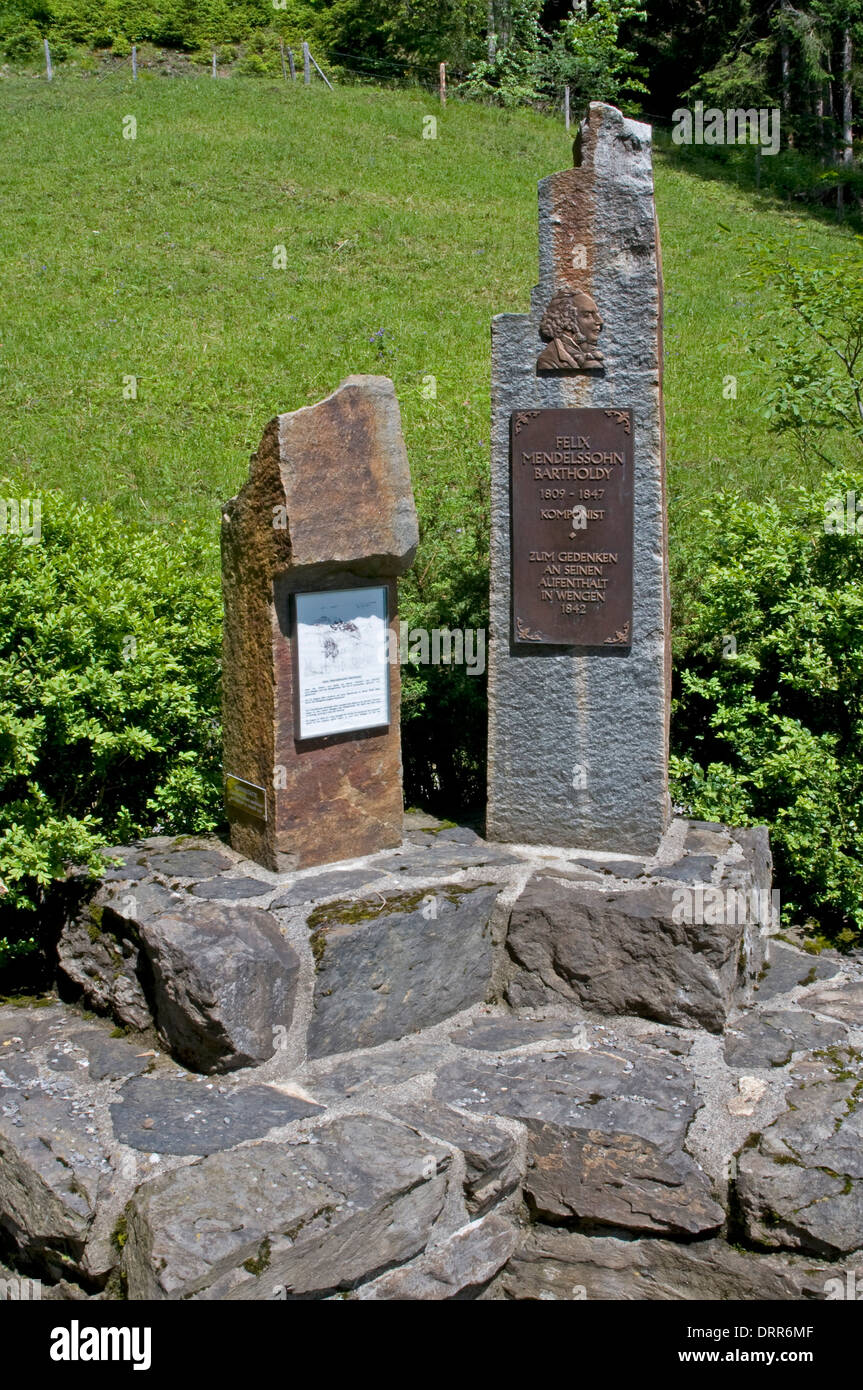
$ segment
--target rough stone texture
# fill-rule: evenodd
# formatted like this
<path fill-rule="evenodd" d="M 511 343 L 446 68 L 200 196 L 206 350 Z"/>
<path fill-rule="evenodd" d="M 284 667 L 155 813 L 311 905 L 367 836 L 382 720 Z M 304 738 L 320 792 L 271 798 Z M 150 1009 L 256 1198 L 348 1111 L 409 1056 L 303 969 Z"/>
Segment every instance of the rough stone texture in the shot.
<path fill-rule="evenodd" d="M 55 1043 L 46 1051 L 45 1064 L 54 1071 L 69 1071 L 94 1082 L 105 1080 L 123 1080 L 143 1072 L 152 1064 L 152 1054 L 139 1052 L 135 1046 L 124 1040 L 106 1035 L 103 1029 L 95 1026 L 85 1025 Z"/>
<path fill-rule="evenodd" d="M 540 1219 L 554 1222 L 574 1220 L 586 1227 L 610 1226 L 639 1232 L 691 1236 L 718 1229 L 724 1223 L 725 1211 L 712 1197 L 709 1180 L 687 1153 L 664 1154 L 652 1143 L 628 1134 L 606 1134 L 596 1129 L 572 1129 L 529 1120 L 528 1165 L 525 1193 L 530 1209 Z"/>
<path fill-rule="evenodd" d="M 183 880 L 211 878 L 233 866 L 233 860 L 229 855 L 218 849 L 189 849 L 151 855 L 149 861 L 150 869 L 170 880 Z"/>
<path fill-rule="evenodd" d="M 103 878 L 106 882 L 121 880 L 128 882 L 135 882 L 146 876 L 149 871 L 147 864 L 139 849 L 135 844 L 130 846 L 109 847 L 104 850 L 105 856 L 111 860 L 120 859 L 120 864 L 109 868 L 103 873 Z"/>
<path fill-rule="evenodd" d="M 357 890 L 382 877 L 384 870 L 376 864 L 363 869 L 353 870 L 336 870 L 307 877 L 279 891 L 270 906 L 272 910 L 335 897 Z"/>
<path fill-rule="evenodd" d="M 519 976 L 510 991 L 510 1001 L 529 1003 L 542 998 L 542 989 L 604 1014 L 632 1013 L 670 1024 L 694 1023 L 711 1031 L 721 1031 L 741 985 L 740 964 L 746 928 L 734 922 L 711 924 L 675 920 L 677 905 L 674 889 L 661 883 L 628 891 L 609 892 L 534 875 L 512 908 L 507 940 L 509 951 L 529 977 Z"/>
<path fill-rule="evenodd" d="M 138 1151 L 186 1155 L 205 1155 L 227 1149 L 246 1140 L 264 1137 L 270 1130 L 320 1112 L 321 1107 L 281 1092 L 272 1086 L 255 1085 L 223 1093 L 201 1083 L 182 1078 L 144 1077 L 128 1082 L 111 1108 L 114 1131 L 118 1139 Z"/>
<path fill-rule="evenodd" d="M 727 1033 L 724 1046 L 726 1060 L 731 1067 L 774 1067 L 787 1065 L 794 1053 L 817 1048 L 827 1048 L 847 1039 L 847 1029 L 840 1024 L 818 1019 L 807 1011 L 790 1009 L 760 1012 L 733 1021 Z"/>
<path fill-rule="evenodd" d="M 349 377 L 334 393 L 316 405 L 278 416 L 266 428 L 243 490 L 223 510 L 222 567 L 225 614 L 223 661 L 224 771 L 266 788 L 270 810 L 266 822 L 231 809 L 233 846 L 267 868 L 285 871 L 369 853 L 401 843 L 403 815 L 399 719 L 400 675 L 398 664 L 390 665 L 390 725 L 385 731 L 360 732 L 296 742 L 289 596 L 296 591 L 352 587 L 381 581 L 389 585 L 389 625 L 397 624 L 395 578 L 410 566 L 419 539 L 398 407 L 391 380 L 383 377 Z M 274 767 L 284 771 L 274 790 Z M 274 525 L 281 507 L 286 526 Z"/>
<path fill-rule="evenodd" d="M 577 166 L 543 180 L 539 186 L 540 279 L 528 314 L 496 316 L 492 330 L 492 496 L 489 685 L 489 839 L 654 854 L 670 815 L 667 776 L 670 662 L 661 367 L 661 265 L 654 209 L 649 127 L 627 119 L 612 107 L 593 102 L 577 143 Z M 574 651 L 556 646 L 533 651 L 511 643 L 509 430 L 511 411 L 586 406 L 631 409 L 634 423 L 634 599 L 632 645 L 630 651 Z M 604 322 L 600 343 L 605 360 L 602 374 L 538 375 L 539 323 L 553 292 L 584 289 L 594 298 Z M 585 769 L 584 787 L 574 786 L 574 767 Z M 581 246 L 586 267 L 578 268 Z"/>
<path fill-rule="evenodd" d="M 582 867 L 601 874 L 617 876 L 624 879 L 633 879 L 642 876 L 645 871 L 644 862 L 639 860 L 607 857 L 599 859 L 576 859 L 575 863 L 580 863 Z"/>
<path fill-rule="evenodd" d="M 140 978 L 140 926 L 147 919 L 174 906 L 177 900 L 167 889 L 153 883 L 139 883 L 126 887 L 113 883 L 99 889 L 91 901 L 83 905 L 75 917 L 65 923 L 58 940 L 57 951 L 60 971 L 80 992 L 87 1005 L 97 1011 L 109 1013 L 125 1026 L 143 1030 L 151 1025 L 150 1009 Z"/>
<path fill-rule="evenodd" d="M 322 1296 L 353 1286 L 415 1256 L 425 1247 L 445 1196 L 450 1154 L 401 1125 L 365 1115 L 338 1120 L 288 1144 L 261 1144 L 215 1155 L 139 1187 L 127 1210 L 128 1236 L 122 1257 L 131 1299 L 222 1298 L 252 1300 Z"/>
<path fill-rule="evenodd" d="M 519 1233 L 513 1222 L 497 1214 L 492 1214 L 463 1227 L 405 1267 L 388 1273 L 364 1285 L 349 1297 L 358 1300 L 425 1300 L 442 1301 L 474 1295 L 489 1282 L 508 1259 L 518 1243 Z"/>
<path fill-rule="evenodd" d="M 312 1061 L 308 1069 L 307 1083 L 315 1098 L 335 1102 L 348 1098 L 361 1097 L 377 1089 L 399 1084 L 425 1074 L 433 1074 L 440 1061 L 440 1045 L 433 1043 L 408 1040 L 398 1046 L 380 1047 L 366 1053 L 358 1053 L 337 1061 Z"/>
<path fill-rule="evenodd" d="M 498 887 L 449 888 L 390 898 L 383 907 L 378 899 L 358 903 L 337 903 L 310 918 L 316 972 L 313 1012 L 308 1031 L 308 1055 L 314 1057 L 375 1045 L 430 1026 L 485 998 L 491 983 L 492 960 L 490 918 Z"/>
<path fill-rule="evenodd" d="M 757 984 L 756 991 L 759 1004 L 799 986 L 832 977 L 837 973 L 839 966 L 829 959 L 804 953 L 780 942 L 772 941 L 765 965 L 763 978 Z"/>
<path fill-rule="evenodd" d="M 843 983 L 840 987 L 823 986 L 811 989 L 800 995 L 798 999 L 799 1003 L 817 1012 L 843 1021 L 857 1027 L 863 1027 L 863 982 Z"/>
<path fill-rule="evenodd" d="M 382 906 L 451 930 L 431 909 L 439 898 L 461 900 L 506 888 L 509 903 L 529 872 L 553 894 L 590 892 L 594 899 L 697 888 L 708 871 L 713 890 L 769 889 L 769 847 L 764 833 L 675 820 L 653 859 L 521 848 L 514 862 L 467 868 L 460 884 L 381 875 L 381 856 L 299 881 L 272 876 L 272 898 L 305 882 L 320 890 L 315 911 L 293 902 L 279 911 L 280 932 L 303 960 L 297 1015 L 261 1064 L 210 1080 L 169 1062 L 155 1036 L 112 1037 L 112 1023 L 86 1018 L 75 1003 L 0 1010 L 0 1251 L 10 1267 L 41 1276 L 50 1299 L 117 1298 L 120 1288 L 118 1221 L 127 1202 L 141 1214 L 132 1294 L 205 1299 L 358 1298 L 364 1300 L 530 1298 L 849 1298 L 844 1270 L 859 1274 L 863 1227 L 857 1106 L 863 1074 L 850 1027 L 863 1022 L 860 952 L 823 959 L 774 951 L 779 1006 L 759 995 L 732 1014 L 725 1038 L 705 1037 L 693 1018 L 675 1027 L 634 1015 L 598 1018 L 519 968 L 546 992 L 541 1009 L 510 1011 L 499 1001 L 514 963 L 505 959 L 504 912 L 493 913 L 495 966 L 489 996 L 413 1035 L 357 1051 L 308 1059 L 305 1044 L 319 957 L 331 929 L 371 932 L 389 976 L 374 990 L 367 951 L 360 955 L 370 1005 L 392 1009 L 386 983 L 397 981 L 406 1013 L 414 1006 L 409 967 L 425 954 L 408 940 L 401 956 L 384 945 Z M 192 887 L 258 873 L 215 840 L 160 837 L 135 846 L 78 924 L 109 982 L 128 942 L 147 1001 L 155 999 L 148 938 L 161 921 L 190 915 L 205 938 L 212 915 L 268 918 L 258 908 L 199 898 Z M 487 854 L 481 840 L 412 815 L 402 862 L 421 863 L 428 847 Z M 381 887 L 364 902 L 326 903 L 331 872 L 362 887 L 374 875 Z M 170 1290 L 148 1264 L 149 1240 L 167 1248 Z M 758 973 L 760 937 L 740 944 L 744 975 Z M 422 1156 L 419 1187 L 403 1181 L 405 1149 Z M 435 964 L 435 983 L 451 981 L 454 958 L 451 942 Z M 808 989 L 812 961 L 836 975 Z"/>
<path fill-rule="evenodd" d="M 272 885 L 250 877 L 218 877 L 194 884 L 191 891 L 197 897 L 222 901 L 243 901 L 271 894 L 273 890 Z"/>
<path fill-rule="evenodd" d="M 768 829 L 765 825 L 750 827 L 727 827 L 710 823 L 688 822 L 687 840 L 701 832 L 729 836 L 743 851 L 747 879 L 761 892 L 770 891 L 772 880 L 772 858 Z M 725 880 L 732 881 L 734 874 L 727 866 L 722 874 Z"/>
<path fill-rule="evenodd" d="M 79 989 L 87 1006 L 110 1014 L 127 1026 L 142 1030 L 154 1025 L 175 1058 L 203 1072 L 230 1070 L 267 1060 L 273 1053 L 276 1028 L 286 1031 L 291 1022 L 299 967 L 298 955 L 282 936 L 275 918 L 256 907 L 202 900 L 189 891 L 176 892 L 147 879 L 134 884 L 108 883 L 64 926 L 57 946 L 61 973 Z M 166 861 L 196 856 L 183 864 L 189 876 L 202 870 L 201 851 L 151 856 L 149 872 L 158 864 L 164 874 Z M 203 886 L 219 884 L 256 884 L 255 879 L 211 878 Z M 208 851 L 214 874 L 230 860 Z"/>
<path fill-rule="evenodd" d="M 466 1117 L 449 1107 L 429 1101 L 390 1106 L 390 1113 L 403 1120 L 422 1133 L 456 1148 L 464 1155 L 465 1163 L 464 1191 L 467 1208 L 473 1214 L 480 1215 L 518 1185 L 525 1174 L 517 1142 L 510 1133 L 495 1124 Z"/>
<path fill-rule="evenodd" d="M 861 1056 L 855 1049 L 837 1048 L 815 1059 L 802 1061 L 791 1070 L 799 1083 L 787 1096 L 788 1109 L 756 1138 L 754 1146 L 744 1148 L 738 1157 L 736 1191 L 740 1219 L 747 1239 L 762 1246 L 803 1251 L 833 1259 L 863 1248 L 863 1114 L 858 1107 L 863 1078 Z"/>
<path fill-rule="evenodd" d="M 416 826 L 415 821 L 415 813 L 406 813 L 405 826 L 407 837 L 418 844 L 437 843 L 449 843 L 482 846 L 482 839 L 476 831 L 467 826 L 444 825 L 436 826 Z"/>
<path fill-rule="evenodd" d="M 693 854 L 682 858 L 672 865 L 663 867 L 661 872 L 664 880 L 678 880 L 689 884 L 710 883 L 712 871 L 718 861 L 712 856 Z"/>
<path fill-rule="evenodd" d="M 627 1240 L 583 1234 L 542 1226 L 533 1229 L 484 1297 L 497 1299 L 582 1301 L 614 1300 L 673 1301 L 796 1300 L 806 1298 L 824 1298 L 828 1281 L 843 1272 L 838 1266 L 777 1254 L 766 1255 L 740 1251 L 715 1238 L 688 1243 L 657 1239 Z"/>
<path fill-rule="evenodd" d="M 517 1018 L 490 1018 L 478 1021 L 469 1027 L 457 1030 L 450 1034 L 450 1039 L 460 1046 L 481 1051 L 502 1052 L 542 1042 L 551 1043 L 555 1040 L 572 1042 L 582 1026 L 553 1021 L 543 1022 Z"/>
<path fill-rule="evenodd" d="M 297 954 L 283 938 L 273 917 L 254 907 L 224 907 L 204 902 L 144 921 L 140 929 L 151 972 L 155 1022 L 175 1058 L 194 1069 L 208 1072 L 231 1070 L 268 1059 L 274 1051 L 275 1028 L 290 1026 L 299 967 Z"/>
<path fill-rule="evenodd" d="M 78 1286 L 63 1279 L 58 1280 L 56 1284 L 43 1284 L 39 1277 L 31 1277 L 0 1263 L 0 1302 L 91 1301 L 91 1297 Z"/>
<path fill-rule="evenodd" d="M 55 1085 L 45 1080 L 29 1056 L 4 1054 L 0 1071 L 0 1222 L 5 1236 L 22 1259 L 32 1263 L 62 1261 L 68 1269 L 94 1276 L 104 1272 L 105 1264 L 92 1251 L 90 1243 L 98 1202 L 110 1186 L 112 1171 L 109 1151 L 92 1124 L 92 1109 L 66 1078 L 58 1077 Z"/>
<path fill-rule="evenodd" d="M 509 865 L 521 862 L 515 857 L 495 847 L 481 843 L 477 846 L 473 844 L 462 845 L 448 841 L 441 843 L 410 843 L 396 853 L 378 861 L 378 868 L 384 871 L 418 877 L 437 876 L 457 872 L 463 869 L 493 865 Z"/>
<path fill-rule="evenodd" d="M 571 1130 L 592 1130 L 609 1135 L 627 1134 L 645 1140 L 667 1155 L 683 1145 L 689 1125 L 699 1106 L 692 1077 L 682 1063 L 654 1049 L 616 1047 L 614 1051 L 597 1048 L 587 1052 L 543 1053 L 494 1062 L 486 1058 L 454 1061 L 440 1067 L 434 1090 L 435 1098 L 470 1114 L 507 1116 L 523 1121 L 539 1121 Z"/>
<path fill-rule="evenodd" d="M 508 1011 L 484 1002 L 413 1037 L 336 1057 L 302 1060 L 306 1010 L 265 1066 L 210 1080 L 170 1064 L 150 1038 L 113 1038 L 110 1022 L 87 1020 L 74 1004 L 0 1009 L 0 1252 L 12 1270 L 43 1278 L 43 1297 L 59 1300 L 118 1297 L 121 1253 L 112 1236 L 129 1201 L 131 1296 L 206 1299 L 358 1298 L 364 1301 L 491 1299 L 853 1299 L 863 1250 L 860 1100 L 863 1064 L 845 1021 L 798 1005 L 799 982 L 783 1008 L 759 1001 L 734 1014 L 724 1040 L 634 1017 L 592 1018 L 558 996 L 546 1016 Z M 714 879 L 757 872 L 728 831 L 675 823 L 666 851 L 646 871 L 698 854 L 715 855 Z M 837 975 L 819 990 L 859 1024 L 860 953 L 833 958 Z M 308 933 L 302 910 L 286 910 L 284 929 L 304 951 Z M 637 883 L 605 876 L 592 891 L 639 891 Z M 186 884 L 175 900 L 208 912 Z M 124 885 L 111 881 L 122 909 L 131 911 Z M 497 880 L 517 884 L 520 871 L 506 868 Z M 578 887 L 549 870 L 544 881 Z M 308 951 L 307 1003 L 315 983 Z M 172 851 L 160 840 L 145 855 Z M 108 895 L 101 920 L 116 911 Z"/>
<path fill-rule="evenodd" d="M 723 824 L 692 820 L 688 822 L 684 839 L 684 850 L 693 854 L 706 854 L 719 857 L 726 855 L 733 843 L 733 832 Z"/>

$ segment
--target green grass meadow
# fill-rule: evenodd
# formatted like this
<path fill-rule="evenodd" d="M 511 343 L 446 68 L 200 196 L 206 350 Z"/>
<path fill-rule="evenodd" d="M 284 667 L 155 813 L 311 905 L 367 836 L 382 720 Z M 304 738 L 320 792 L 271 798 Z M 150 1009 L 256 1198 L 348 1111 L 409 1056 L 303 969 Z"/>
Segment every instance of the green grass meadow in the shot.
<path fill-rule="evenodd" d="M 75 498 L 111 502 L 124 521 L 151 524 L 211 521 L 215 562 L 219 502 L 238 489 L 267 419 L 325 396 L 349 373 L 383 372 L 395 379 L 424 532 L 422 572 L 441 570 L 456 539 L 465 483 L 483 493 L 488 466 L 490 318 L 499 311 L 525 311 L 536 274 L 536 182 L 571 161 L 570 144 L 561 122 L 527 111 L 510 112 L 451 100 L 444 112 L 428 94 L 354 87 L 335 90 L 252 78 L 87 77 L 59 69 L 53 82 L 23 74 L 0 79 L 0 236 L 3 246 L 0 345 L 0 474 L 21 490 L 58 485 Z M 756 497 L 807 476 L 807 465 L 769 431 L 763 416 L 764 376 L 746 349 L 749 333 L 771 306 L 742 285 L 748 250 L 766 236 L 805 236 L 826 250 L 851 234 L 679 167 L 661 150 L 657 156 L 657 196 L 666 283 L 666 399 L 672 538 L 722 486 L 738 486 Z M 437 119 L 437 139 L 422 138 L 427 115 Z M 285 246 L 286 268 L 273 268 L 274 247 Z M 722 390 L 731 375 L 737 377 L 737 399 Z"/>

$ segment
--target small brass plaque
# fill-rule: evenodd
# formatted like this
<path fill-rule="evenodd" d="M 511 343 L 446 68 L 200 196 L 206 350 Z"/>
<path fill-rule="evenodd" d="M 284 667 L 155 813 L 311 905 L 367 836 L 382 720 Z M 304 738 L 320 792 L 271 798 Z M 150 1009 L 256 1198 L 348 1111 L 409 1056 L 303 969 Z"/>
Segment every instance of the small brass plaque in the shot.
<path fill-rule="evenodd" d="M 267 822 L 267 796 L 265 788 L 259 786 L 232 775 L 226 775 L 225 784 L 225 800 L 228 807 L 239 810 Z"/>

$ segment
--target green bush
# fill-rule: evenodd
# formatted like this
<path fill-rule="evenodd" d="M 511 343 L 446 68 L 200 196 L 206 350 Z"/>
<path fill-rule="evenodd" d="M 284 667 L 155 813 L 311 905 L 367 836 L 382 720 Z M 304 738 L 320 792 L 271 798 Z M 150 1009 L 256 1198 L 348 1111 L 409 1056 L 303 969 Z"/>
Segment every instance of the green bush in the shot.
<path fill-rule="evenodd" d="M 259 31 L 251 36 L 244 46 L 243 53 L 237 65 L 238 71 L 244 75 L 277 77 L 281 75 L 281 58 L 277 33 L 270 31 Z"/>
<path fill-rule="evenodd" d="M 409 631 L 481 630 L 484 656 L 488 624 L 490 503 L 485 441 L 464 439 L 462 448 L 437 461 L 434 479 L 414 483 L 422 542 L 416 563 L 399 585 L 400 617 Z M 475 662 L 473 671 L 464 663 L 423 665 L 409 660 L 402 668 L 402 735 L 406 802 L 451 816 L 483 808 L 486 793 L 487 685 L 484 663 Z M 429 406 L 427 418 L 430 426 L 435 416 Z"/>
<path fill-rule="evenodd" d="M 804 461 L 816 457 L 830 467 L 852 464 L 856 469 L 863 457 L 863 272 L 863 239 L 856 237 L 852 254 L 844 248 L 828 257 L 799 235 L 782 246 L 765 242 L 753 260 L 748 279 L 758 288 L 767 287 L 776 293 L 779 305 L 757 328 L 750 347 L 766 364 L 773 384 L 765 399 L 766 415 L 775 431 L 793 438 Z"/>
<path fill-rule="evenodd" d="M 673 707 L 673 792 L 688 814 L 738 825 L 765 822 L 770 826 L 784 920 L 807 918 L 825 935 L 846 943 L 863 933 L 863 870 L 859 850 L 863 823 L 863 535 L 856 530 L 856 498 L 863 500 L 863 476 L 836 472 L 815 491 L 797 490 L 788 500 L 753 503 L 732 495 L 721 497 L 682 546 L 675 644 L 675 695 Z"/>
<path fill-rule="evenodd" d="M 0 537 L 0 871 L 4 909 L 37 907 L 50 883 L 62 877 L 68 860 L 100 865 L 99 847 L 143 834 L 206 831 L 219 825 L 221 797 L 219 706 L 221 600 L 211 537 L 180 525 L 141 533 L 123 525 L 110 510 L 74 503 L 58 492 L 41 494 L 41 539 L 33 544 L 9 525 Z M 0 932 L 0 964 L 26 946 L 28 937 L 15 942 Z M 5 497 L 16 493 L 6 481 Z"/>
<path fill-rule="evenodd" d="M 41 60 L 44 53 L 42 37 L 36 24 L 32 23 L 23 24 L 20 29 L 12 30 L 2 34 L 2 45 L 5 56 L 11 61 L 28 63 Z"/>
<path fill-rule="evenodd" d="M 0 48 L 11 58 L 32 61 L 40 55 L 43 37 L 48 37 L 53 52 L 67 53 L 69 45 L 86 45 L 92 48 L 111 48 L 114 53 L 127 55 L 131 44 L 149 41 L 158 46 L 212 52 L 213 47 L 245 41 L 260 31 L 273 28 L 291 41 L 298 36 L 316 40 L 321 18 L 321 9 L 302 0 L 287 0 L 277 9 L 271 0 L 5 0 L 0 10 Z"/>

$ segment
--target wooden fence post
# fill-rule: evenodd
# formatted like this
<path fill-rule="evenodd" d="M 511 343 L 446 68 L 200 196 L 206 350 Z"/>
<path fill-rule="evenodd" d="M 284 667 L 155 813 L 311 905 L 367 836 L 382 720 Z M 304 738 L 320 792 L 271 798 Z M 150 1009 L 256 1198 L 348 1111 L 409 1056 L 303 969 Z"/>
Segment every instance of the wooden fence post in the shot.
<path fill-rule="evenodd" d="M 332 91 L 333 89 L 332 85 L 312 55 L 310 55 L 311 62 L 329 89 Z"/>

